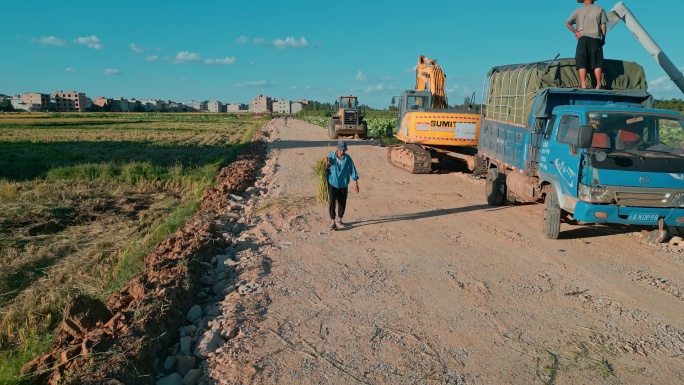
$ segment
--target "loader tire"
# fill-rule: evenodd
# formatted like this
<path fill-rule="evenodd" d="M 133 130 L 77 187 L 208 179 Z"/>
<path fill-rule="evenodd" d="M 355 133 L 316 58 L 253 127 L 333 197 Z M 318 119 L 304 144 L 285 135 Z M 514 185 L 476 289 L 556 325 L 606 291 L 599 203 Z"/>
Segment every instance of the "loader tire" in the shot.
<path fill-rule="evenodd" d="M 358 135 L 360 139 L 367 139 L 368 135 L 368 127 L 366 122 L 365 121 L 361 123 L 362 129 L 362 133 Z"/>
<path fill-rule="evenodd" d="M 329 138 L 332 139 L 338 139 L 338 135 L 336 131 L 335 130 L 335 122 L 332 118 L 329 123 L 328 130 Z"/>

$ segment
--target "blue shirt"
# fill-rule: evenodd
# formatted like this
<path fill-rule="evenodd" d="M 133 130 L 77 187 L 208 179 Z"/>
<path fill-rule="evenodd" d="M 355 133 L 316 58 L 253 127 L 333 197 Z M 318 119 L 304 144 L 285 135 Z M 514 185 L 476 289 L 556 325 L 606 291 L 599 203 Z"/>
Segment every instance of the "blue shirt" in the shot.
<path fill-rule="evenodd" d="M 338 188 L 347 188 L 350 181 L 350 178 L 355 181 L 359 179 L 355 166 L 351 157 L 345 153 L 341 159 L 337 158 L 337 151 L 333 151 L 328 154 L 330 168 L 329 166 L 328 183 L 332 186 Z"/>

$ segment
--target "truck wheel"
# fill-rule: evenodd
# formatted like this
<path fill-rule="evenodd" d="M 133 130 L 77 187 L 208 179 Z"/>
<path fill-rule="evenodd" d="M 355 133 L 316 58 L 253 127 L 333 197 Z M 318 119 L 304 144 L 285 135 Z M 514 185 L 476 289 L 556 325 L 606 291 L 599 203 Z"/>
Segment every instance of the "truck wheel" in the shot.
<path fill-rule="evenodd" d="M 557 196 L 554 191 L 546 194 L 545 199 L 545 237 L 548 239 L 558 239 L 560 231 L 561 214 L 561 210 Z"/>
<path fill-rule="evenodd" d="M 517 203 L 517 199 L 515 195 L 513 195 L 511 191 L 507 189 L 506 188 L 506 192 L 505 203 L 508 205 L 514 205 Z"/>
<path fill-rule="evenodd" d="M 487 173 L 486 180 L 486 195 L 488 204 L 494 206 L 502 205 L 504 201 L 506 194 L 506 188 L 505 181 L 501 176 L 496 168 L 490 168 Z"/>
<path fill-rule="evenodd" d="M 330 140 L 331 139 L 337 139 L 338 137 L 338 135 L 335 130 L 335 122 L 332 118 L 329 123 L 328 132 Z"/>

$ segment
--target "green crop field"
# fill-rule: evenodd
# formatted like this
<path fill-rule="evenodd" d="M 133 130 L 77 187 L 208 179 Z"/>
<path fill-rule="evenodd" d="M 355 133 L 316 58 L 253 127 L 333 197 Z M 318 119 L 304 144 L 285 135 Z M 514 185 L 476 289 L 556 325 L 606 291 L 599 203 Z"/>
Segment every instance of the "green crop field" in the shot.
<path fill-rule="evenodd" d="M 381 139 L 391 137 L 395 133 L 397 120 L 396 116 L 393 113 L 392 116 L 386 116 L 389 114 L 384 114 L 384 116 L 366 116 L 365 120 L 368 126 L 368 136 L 372 138 Z M 329 123 L 330 117 L 328 116 L 306 116 L 300 118 L 309 123 L 317 125 L 321 127 L 327 128 Z"/>
<path fill-rule="evenodd" d="M 152 248 L 182 225 L 195 211 L 204 190 L 212 184 L 220 169 L 226 166 L 257 129 L 267 122 L 269 118 L 216 114 L 0 114 L 0 383 L 21 383 L 18 377 L 20 366 L 50 345 L 52 330 L 58 325 L 67 297 L 77 293 L 84 293 L 104 299 L 138 274 L 143 258 Z"/>

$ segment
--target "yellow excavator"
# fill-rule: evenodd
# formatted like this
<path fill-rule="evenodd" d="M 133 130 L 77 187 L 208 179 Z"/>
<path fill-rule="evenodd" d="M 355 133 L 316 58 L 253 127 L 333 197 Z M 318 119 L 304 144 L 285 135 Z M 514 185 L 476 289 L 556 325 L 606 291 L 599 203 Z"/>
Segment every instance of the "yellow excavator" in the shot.
<path fill-rule="evenodd" d="M 464 160 L 470 171 L 476 170 L 477 148 L 481 117 L 477 111 L 449 109 L 445 89 L 446 77 L 437 62 L 422 55 L 418 58 L 415 90 L 405 90 L 398 99 L 398 115 L 397 130 L 394 136 L 405 144 L 390 146 L 388 150 L 388 160 L 392 164 L 415 174 L 430 173 L 432 158 L 442 159 L 449 158 Z M 397 97 L 393 97 L 391 105 L 397 104 Z"/>

